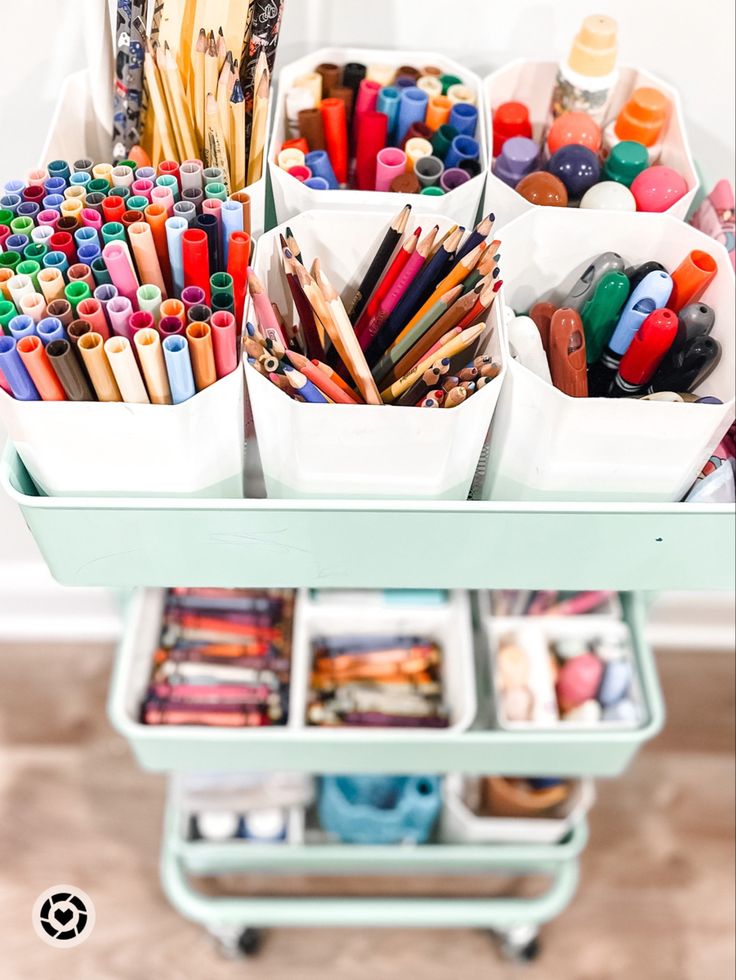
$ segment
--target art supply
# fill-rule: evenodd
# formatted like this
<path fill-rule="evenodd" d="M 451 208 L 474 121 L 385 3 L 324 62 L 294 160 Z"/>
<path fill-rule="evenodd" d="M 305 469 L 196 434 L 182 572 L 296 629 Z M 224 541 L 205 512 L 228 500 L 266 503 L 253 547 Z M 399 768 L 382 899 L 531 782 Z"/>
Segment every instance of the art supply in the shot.
<path fill-rule="evenodd" d="M 566 111 L 585 111 L 600 124 L 604 120 L 609 99 L 618 77 L 616 65 L 617 51 L 617 24 L 611 17 L 595 14 L 585 18 L 578 33 L 575 37 L 568 57 L 560 63 L 552 99 L 552 112 L 555 117 Z"/>
<path fill-rule="evenodd" d="M 153 653 L 151 679 L 141 706 L 141 719 L 144 724 L 179 725 L 203 725 L 217 727 L 248 727 L 282 725 L 288 720 L 288 704 L 294 595 L 291 590 L 201 589 L 178 588 L 168 591 L 163 613 L 159 646 Z"/>
<path fill-rule="evenodd" d="M 436 243 L 437 227 L 421 238 L 421 229 L 409 230 L 410 206 L 406 205 L 390 224 L 347 307 L 331 283 L 318 256 L 314 258 L 310 273 L 289 229 L 282 239 L 283 269 L 299 322 L 281 330 L 266 287 L 251 270 L 248 279 L 257 323 L 248 325 L 247 349 L 251 366 L 265 375 L 289 397 L 317 404 L 391 404 L 434 407 L 436 399 L 425 400 L 440 374 L 446 374 L 453 357 L 460 371 L 472 363 L 479 339 L 485 331 L 485 321 L 497 291 L 490 267 L 482 280 L 476 270 L 492 230 L 493 216 L 485 217 L 471 233 L 456 227 Z M 444 407 L 454 408 L 480 388 L 473 378 L 458 377 L 455 391 L 441 397 Z M 500 369 L 490 356 L 483 363 L 486 379 L 494 377 Z M 497 241 L 490 253 L 497 267 Z M 467 298 L 461 295 L 466 284 L 469 291 Z"/>
<path fill-rule="evenodd" d="M 330 170 L 323 174 L 330 189 L 341 188 L 418 193 L 424 187 L 437 185 L 446 173 L 463 161 L 478 174 L 481 170 L 480 149 L 478 142 L 478 111 L 475 105 L 476 92 L 458 81 L 452 94 L 443 95 L 441 81 L 417 73 L 399 74 L 406 66 L 396 69 L 389 65 L 369 66 L 369 76 L 358 78 L 351 65 L 334 66 L 332 77 L 342 84 L 331 85 L 329 91 L 322 91 L 319 73 L 313 86 L 306 85 L 304 78 L 297 79 L 285 96 L 287 139 L 277 151 L 276 162 L 280 168 L 298 178 L 302 174 L 293 170 L 290 136 L 297 92 L 301 108 L 297 112 L 299 135 L 306 145 L 306 158 L 325 151 Z M 453 136 L 440 148 L 433 138 L 440 129 L 449 127 Z M 351 117 L 346 101 L 336 93 L 355 92 L 354 110 Z M 423 163 L 414 179 L 416 163 L 433 155 L 432 163 Z M 309 106 L 305 102 L 304 91 L 310 91 Z M 354 166 L 350 165 L 351 147 L 355 156 Z M 460 186 L 458 178 L 451 186 Z M 462 142 L 453 145 L 453 138 Z"/>
<path fill-rule="evenodd" d="M 643 397 L 653 393 L 669 391 L 685 397 L 704 381 L 720 360 L 720 343 L 708 336 L 716 320 L 714 309 L 698 301 L 717 273 L 717 262 L 706 250 L 698 249 L 689 253 L 671 274 L 655 259 L 627 269 L 625 259 L 615 251 L 604 252 L 593 258 L 557 306 L 548 302 L 534 303 L 528 313 L 538 328 L 541 346 L 546 353 L 552 384 L 564 393 L 576 397 Z M 519 343 L 516 358 L 534 373 L 547 380 L 539 366 L 539 349 Z M 509 335 L 513 355 L 517 319 L 523 324 L 526 317 L 520 316 L 510 322 Z"/>

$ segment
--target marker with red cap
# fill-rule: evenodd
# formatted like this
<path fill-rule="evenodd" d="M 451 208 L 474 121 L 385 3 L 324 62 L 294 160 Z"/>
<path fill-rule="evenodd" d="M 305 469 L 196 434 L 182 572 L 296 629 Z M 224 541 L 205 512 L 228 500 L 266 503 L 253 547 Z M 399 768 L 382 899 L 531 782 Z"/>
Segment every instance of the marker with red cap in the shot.
<path fill-rule="evenodd" d="M 492 121 L 493 139 L 493 158 L 498 157 L 506 140 L 515 137 L 525 137 L 530 139 L 532 135 L 532 128 L 527 106 L 517 101 L 512 101 L 500 104 L 493 113 Z"/>
<path fill-rule="evenodd" d="M 644 321 L 632 340 L 619 365 L 618 371 L 608 393 L 610 397 L 630 397 L 642 392 L 652 378 L 661 362 L 674 343 L 678 328 L 678 317 L 673 311 L 664 308 L 653 311 Z"/>

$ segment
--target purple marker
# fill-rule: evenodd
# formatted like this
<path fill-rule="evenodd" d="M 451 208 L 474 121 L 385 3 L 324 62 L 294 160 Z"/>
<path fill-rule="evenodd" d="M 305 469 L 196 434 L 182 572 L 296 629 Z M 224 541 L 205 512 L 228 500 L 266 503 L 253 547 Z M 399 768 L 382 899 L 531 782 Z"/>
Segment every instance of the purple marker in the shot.
<path fill-rule="evenodd" d="M 539 156 L 540 152 L 538 145 L 531 139 L 519 136 L 510 138 L 504 142 L 501 152 L 494 165 L 493 170 L 494 174 L 512 188 L 526 175 L 538 169 Z"/>

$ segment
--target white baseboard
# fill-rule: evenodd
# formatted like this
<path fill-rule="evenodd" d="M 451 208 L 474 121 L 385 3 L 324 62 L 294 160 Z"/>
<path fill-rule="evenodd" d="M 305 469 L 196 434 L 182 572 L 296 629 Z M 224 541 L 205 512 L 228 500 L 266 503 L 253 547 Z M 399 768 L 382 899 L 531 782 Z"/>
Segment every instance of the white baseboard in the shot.
<path fill-rule="evenodd" d="M 110 589 L 64 587 L 54 581 L 45 565 L 40 562 L 0 561 L 0 642 L 113 642 L 119 639 L 122 627 L 120 595 Z M 734 596 L 727 592 L 667 592 L 659 595 L 651 607 L 646 636 L 654 648 L 730 651 L 734 649 Z"/>

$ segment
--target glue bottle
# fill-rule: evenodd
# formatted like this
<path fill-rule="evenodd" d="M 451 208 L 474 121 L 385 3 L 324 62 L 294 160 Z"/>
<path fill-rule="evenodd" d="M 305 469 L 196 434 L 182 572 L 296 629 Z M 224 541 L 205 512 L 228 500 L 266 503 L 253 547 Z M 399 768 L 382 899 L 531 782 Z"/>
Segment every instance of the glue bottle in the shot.
<path fill-rule="evenodd" d="M 616 67 L 617 45 L 617 22 L 611 18 L 603 15 L 590 15 L 584 19 L 580 30 L 575 37 L 568 58 L 559 64 L 552 100 L 552 112 L 554 119 L 566 111 L 586 112 L 602 127 L 605 120 L 607 107 L 618 78 L 618 71 Z"/>

